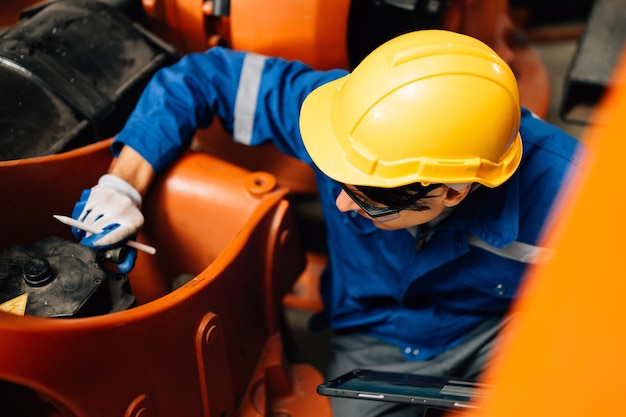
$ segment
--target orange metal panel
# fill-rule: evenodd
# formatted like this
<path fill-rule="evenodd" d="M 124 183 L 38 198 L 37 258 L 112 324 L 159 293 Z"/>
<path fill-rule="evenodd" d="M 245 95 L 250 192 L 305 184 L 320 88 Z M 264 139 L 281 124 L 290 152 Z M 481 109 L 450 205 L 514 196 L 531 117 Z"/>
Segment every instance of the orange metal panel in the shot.
<path fill-rule="evenodd" d="M 274 0 L 270 3 L 253 0 L 237 0 L 231 2 L 231 42 L 234 49 L 254 51 L 262 54 L 300 60 L 318 69 L 347 68 L 347 47 L 346 43 L 350 0 Z"/>
<path fill-rule="evenodd" d="M 253 147 L 236 142 L 225 132 L 220 123 L 216 121 L 207 129 L 201 129 L 196 132 L 196 138 L 193 145 L 196 150 L 207 152 L 220 158 L 252 171 L 266 171 L 275 175 L 280 185 L 288 188 L 295 193 L 316 194 L 317 190 L 313 170 L 305 163 L 295 158 L 290 157 L 278 150 L 278 148 L 271 144 Z"/>
<path fill-rule="evenodd" d="M 284 412 L 295 417 L 316 406 L 316 415 L 328 416 L 331 409 L 308 390 L 322 379 L 319 372 L 275 360 L 283 348 L 277 340 L 279 302 L 302 270 L 305 263 L 288 202 L 283 199 L 288 189 L 276 186 L 274 177 L 265 173 L 252 173 L 205 154 L 191 152 L 182 156 L 156 183 L 144 202 L 146 224 L 138 239 L 158 247 L 156 256 L 140 254 L 136 267 L 130 275 L 131 287 L 140 305 L 125 311 L 94 317 L 70 319 L 53 319 L 0 313 L 0 397 L 6 410 L 16 406 L 36 408 L 36 417 L 96 417 L 157 415 L 163 417 L 233 415 L 238 407 L 246 416 L 253 412 L 245 394 L 255 386 L 276 386 L 277 374 L 296 376 L 283 379 L 280 392 L 268 392 L 264 398 Z M 92 185 L 111 161 L 107 141 L 64 154 L 0 163 L 0 194 L 4 196 L 0 209 L 2 219 L 1 250 L 17 241 L 26 242 L 53 234 L 72 239 L 68 229 L 50 217 L 55 213 L 68 214 L 82 189 Z M 192 278 L 178 289 L 172 289 L 174 279 L 185 272 Z M 267 350 L 274 352 L 268 359 Z"/>
<path fill-rule="evenodd" d="M 281 344 L 281 339 L 277 336 L 270 339 L 263 353 L 260 365 L 257 369 L 238 411 L 240 417 L 281 416 L 309 416 L 314 417 L 331 415 L 329 398 L 316 394 L 316 388 L 323 380 L 320 374 L 313 367 L 303 364 L 297 364 L 286 368 L 284 354 L 280 348 Z"/>
<path fill-rule="evenodd" d="M 18 22 L 19 20 L 20 13 L 25 9 L 40 2 L 40 0 L 3 0 L 0 9 L 0 28 L 12 25 Z"/>
<path fill-rule="evenodd" d="M 68 227 L 53 219 L 51 214 L 69 214 L 75 202 L 80 196 L 80 190 L 94 186 L 101 174 L 106 172 L 111 161 L 111 154 L 108 148 L 110 141 L 103 141 L 68 153 L 45 157 L 6 161 L 0 161 L 0 193 L 2 200 L 0 207 L 0 216 L 3 220 L 0 236 L 0 248 L 6 248 L 7 246 L 32 242 L 44 236 L 53 235 L 68 239 L 73 239 Z"/>

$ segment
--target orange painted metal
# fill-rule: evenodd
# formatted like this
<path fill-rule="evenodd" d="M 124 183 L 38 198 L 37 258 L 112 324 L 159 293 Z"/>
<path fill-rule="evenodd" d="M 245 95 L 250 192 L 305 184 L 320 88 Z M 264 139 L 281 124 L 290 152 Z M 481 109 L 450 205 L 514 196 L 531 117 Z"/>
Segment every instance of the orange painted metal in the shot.
<path fill-rule="evenodd" d="M 44 236 L 53 235 L 73 240 L 69 228 L 51 218 L 52 214 L 69 214 L 75 202 L 80 196 L 80 190 L 94 186 L 101 174 L 106 172 L 111 160 L 111 154 L 108 148 L 110 141 L 103 141 L 68 153 L 45 157 L 0 162 L 0 188 L 2 199 L 0 206 L 0 216 L 3 220 L 0 236 L 0 248 L 32 242 Z"/>
<path fill-rule="evenodd" d="M 288 190 L 276 184 L 272 174 L 246 171 L 204 153 L 190 152 L 182 156 L 156 183 L 144 202 L 146 225 L 137 239 L 155 246 L 158 254 L 151 256 L 141 253 L 129 280 L 139 306 L 124 311 L 96 317 L 69 319 L 53 319 L 0 313 L 0 386 L 4 409 L 37 408 L 36 416 L 95 417 L 158 415 L 162 417 L 199 416 L 269 415 L 276 408 L 290 415 L 308 415 L 314 404 L 316 415 L 331 415 L 328 403 L 318 399 L 312 388 L 321 381 L 321 374 L 308 366 L 293 365 L 281 360 L 279 313 L 282 298 L 304 268 L 304 259 L 290 205 L 284 198 Z M 0 248 L 52 235 L 72 239 L 68 228 L 53 220 L 52 213 L 68 214 L 81 189 L 90 187 L 111 161 L 107 141 L 63 154 L 0 163 L 0 193 L 4 196 L 0 211 L 3 221 Z M 270 406 L 258 413 L 249 398 L 267 389 L 264 399 Z M 173 288 L 175 280 L 184 275 L 190 279 L 181 286 Z"/>
<path fill-rule="evenodd" d="M 288 156 L 280 152 L 274 145 L 270 144 L 254 147 L 234 142 L 231 136 L 226 133 L 219 123 L 215 122 L 207 129 L 197 130 L 193 146 L 195 150 L 206 152 L 252 171 L 264 171 L 272 173 L 276 177 L 279 184 L 288 188 L 295 193 L 316 194 L 317 190 L 313 170 L 302 161 Z"/>
<path fill-rule="evenodd" d="M 0 28 L 10 26 L 18 22 L 20 14 L 23 10 L 40 2 L 40 0 L 3 0 L 0 6 Z"/>
<path fill-rule="evenodd" d="M 234 49 L 248 50 L 268 55 L 300 60 L 318 69 L 348 68 L 347 49 L 347 34 L 350 0 L 274 0 L 270 2 L 263 2 L 252 0 L 233 0 L 231 4 L 231 44 Z"/>
<path fill-rule="evenodd" d="M 142 6 L 146 13 L 145 25 L 156 34 L 177 48 L 180 55 L 192 52 L 202 51 L 217 44 L 217 38 L 224 38 L 223 42 L 229 43 L 229 37 L 228 17 L 215 16 L 212 7 L 213 1 L 195 0 L 142 0 Z"/>
<path fill-rule="evenodd" d="M 262 360 L 254 375 L 239 409 L 239 417 L 284 416 L 309 416 L 314 417 L 331 415 L 329 398 L 317 395 L 316 388 L 322 382 L 318 371 L 309 365 L 301 364 L 287 366 L 281 347 L 282 343 L 279 334 L 270 339 L 263 353 Z"/>
<path fill-rule="evenodd" d="M 142 0 L 142 4 L 148 15 L 147 24 L 151 29 L 178 48 L 181 54 L 202 51 L 217 44 L 268 55 L 300 60 L 320 69 L 347 68 L 347 47 L 346 43 L 350 0 L 274 0 L 270 2 L 247 0 L 230 1 L 229 15 L 221 15 L 214 9 L 215 3 L 210 0 Z"/>
<path fill-rule="evenodd" d="M 584 139 L 589 151 L 583 176 L 574 185 L 555 217 L 556 223 L 547 236 L 546 243 L 554 246 L 557 253 L 550 264 L 534 269 L 529 275 L 514 311 L 514 319 L 496 353 L 495 361 L 484 378 L 495 385 L 479 402 L 481 409 L 468 414 L 473 417 L 572 416 L 624 416 L 623 396 L 625 392 L 624 377 L 626 370 L 626 329 L 623 323 L 626 312 L 624 297 L 626 286 L 621 261 L 624 257 L 623 237 L 626 232 L 625 198 L 622 189 L 626 176 L 621 168 L 626 151 L 623 120 L 626 113 L 626 55 L 614 76 L 613 86 L 605 96 Z"/>
<path fill-rule="evenodd" d="M 285 297 L 283 302 L 286 307 L 295 308 L 311 312 L 318 312 L 323 310 L 323 303 L 319 291 L 319 281 L 322 274 L 327 265 L 328 260 L 326 256 L 315 252 L 307 252 L 306 262 L 306 268 Z"/>

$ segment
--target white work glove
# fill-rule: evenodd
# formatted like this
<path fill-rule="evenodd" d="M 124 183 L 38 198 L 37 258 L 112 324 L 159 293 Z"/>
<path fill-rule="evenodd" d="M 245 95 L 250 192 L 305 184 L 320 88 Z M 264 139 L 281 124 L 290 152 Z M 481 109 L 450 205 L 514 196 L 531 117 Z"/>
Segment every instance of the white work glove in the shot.
<path fill-rule="evenodd" d="M 75 205 L 71 216 L 77 220 L 93 226 L 104 231 L 95 235 L 73 228 L 72 231 L 81 244 L 93 247 L 112 247 L 121 245 L 131 237 L 135 235 L 143 225 L 144 218 L 141 212 L 142 197 L 138 191 L 125 181 L 115 175 L 107 174 L 99 179 L 98 184 L 89 190 L 84 190 L 79 201 Z"/>

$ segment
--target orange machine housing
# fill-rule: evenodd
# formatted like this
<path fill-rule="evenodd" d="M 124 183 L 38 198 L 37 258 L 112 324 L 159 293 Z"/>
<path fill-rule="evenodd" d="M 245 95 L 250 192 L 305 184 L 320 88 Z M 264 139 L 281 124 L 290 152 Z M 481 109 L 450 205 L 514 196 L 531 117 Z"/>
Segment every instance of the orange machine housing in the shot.
<path fill-rule="evenodd" d="M 124 311 L 88 318 L 60 319 L 25 316 L 0 312 L 0 394 L 3 409 L 40 417 L 223 416 L 310 415 L 311 410 L 322 416 L 331 414 L 327 399 L 314 395 L 316 383 L 321 382 L 321 374 L 310 366 L 290 364 L 284 358 L 279 317 L 282 299 L 304 267 L 304 258 L 285 188 L 278 185 L 272 174 L 247 171 L 203 153 L 189 152 L 179 159 L 156 183 L 144 202 L 146 224 L 138 239 L 157 247 L 157 255 L 141 254 L 129 278 L 138 306 Z M 62 154 L 0 163 L 0 194 L 4 195 L 0 210 L 3 219 L 0 249 L 54 235 L 73 240 L 68 228 L 52 218 L 52 214 L 69 212 L 82 189 L 92 186 L 112 160 L 107 141 Z M 173 288 L 174 279 L 185 274 L 191 279 L 180 288 Z"/>

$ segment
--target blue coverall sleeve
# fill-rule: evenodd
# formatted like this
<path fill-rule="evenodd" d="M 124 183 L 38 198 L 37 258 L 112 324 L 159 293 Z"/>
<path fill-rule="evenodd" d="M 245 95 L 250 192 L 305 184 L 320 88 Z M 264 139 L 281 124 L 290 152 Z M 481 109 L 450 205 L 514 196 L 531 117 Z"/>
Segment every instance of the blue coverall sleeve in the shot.
<path fill-rule="evenodd" d="M 130 146 L 142 155 L 152 166 L 155 172 L 159 172 L 176 157 L 190 142 L 196 129 L 209 126 L 215 117 L 219 118 L 226 130 L 232 135 L 235 116 L 235 108 L 243 63 L 248 53 L 217 47 L 202 53 L 189 54 L 173 65 L 158 71 L 149 83 L 123 129 L 117 136 L 112 146 L 113 152 L 116 156 L 124 145 Z M 299 133 L 298 122 L 301 103 L 311 90 L 324 83 L 343 75 L 345 71 L 315 71 L 300 62 L 271 58 L 265 59 L 258 90 L 252 134 L 246 143 L 254 145 L 272 140 L 282 151 L 301 159 L 307 158 Z"/>

